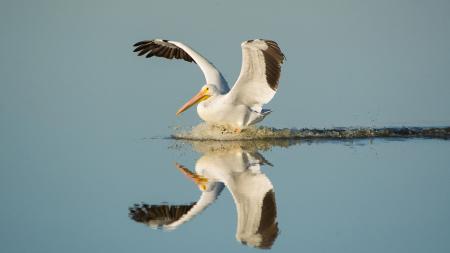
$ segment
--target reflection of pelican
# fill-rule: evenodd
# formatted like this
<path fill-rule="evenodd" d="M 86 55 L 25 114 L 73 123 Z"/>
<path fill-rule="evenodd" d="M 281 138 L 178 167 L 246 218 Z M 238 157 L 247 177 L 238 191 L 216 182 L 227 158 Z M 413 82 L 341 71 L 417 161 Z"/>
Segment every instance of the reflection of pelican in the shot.
<path fill-rule="evenodd" d="M 262 155 L 255 151 L 244 150 L 239 146 L 220 144 L 220 148 L 215 148 L 203 143 L 197 143 L 194 148 L 204 151 L 204 155 L 197 161 L 194 172 L 181 165 L 177 164 L 178 169 L 197 184 L 202 193 L 198 201 L 190 205 L 171 206 L 167 205 L 136 205 L 130 209 L 130 217 L 135 220 L 149 225 L 154 228 L 174 229 L 193 218 L 216 200 L 225 185 L 233 196 L 237 211 L 237 224 L 236 239 L 245 244 L 261 248 L 270 248 L 278 234 L 278 225 L 276 217 L 276 206 L 273 185 L 265 174 L 261 172 L 260 165 L 269 164 Z"/>

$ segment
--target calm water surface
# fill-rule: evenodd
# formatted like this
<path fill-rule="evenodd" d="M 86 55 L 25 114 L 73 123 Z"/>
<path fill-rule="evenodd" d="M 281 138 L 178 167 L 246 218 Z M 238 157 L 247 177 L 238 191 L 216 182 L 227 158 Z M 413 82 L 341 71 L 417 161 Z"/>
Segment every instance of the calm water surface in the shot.
<path fill-rule="evenodd" d="M 64 144 L 41 150 L 39 144 L 4 160 L 5 167 L 1 171 L 1 252 L 104 252 L 203 251 L 226 252 L 258 251 L 262 248 L 270 248 L 275 252 L 297 251 L 302 252 L 450 252 L 450 142 L 443 140 L 419 139 L 384 139 L 349 141 L 258 143 L 184 143 L 179 141 L 160 139 L 101 139 L 79 141 L 69 138 L 59 141 Z"/>

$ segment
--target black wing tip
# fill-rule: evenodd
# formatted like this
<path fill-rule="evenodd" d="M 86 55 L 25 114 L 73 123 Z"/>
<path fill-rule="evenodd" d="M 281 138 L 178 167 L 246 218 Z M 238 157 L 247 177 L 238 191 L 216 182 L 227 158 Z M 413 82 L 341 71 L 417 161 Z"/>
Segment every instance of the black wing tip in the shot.
<path fill-rule="evenodd" d="M 137 42 L 134 44 L 133 43 L 133 47 L 137 47 L 141 45 L 148 44 L 154 44 L 154 43 L 159 41 L 160 42 L 170 43 L 169 40 L 165 39 L 154 39 L 150 40 L 144 40 Z"/>
<path fill-rule="evenodd" d="M 286 56 L 284 54 L 281 50 L 277 42 L 272 40 L 265 40 L 264 38 L 264 40 L 268 45 L 270 47 L 274 49 L 279 53 L 282 58 L 281 64 L 282 62 L 283 64 L 283 60 L 286 60 Z"/>
<path fill-rule="evenodd" d="M 163 204 L 157 205 L 141 203 L 142 204 L 135 204 L 131 207 L 129 207 L 129 212 L 128 217 L 137 222 L 146 223 L 153 221 L 153 222 L 158 223 L 159 227 L 166 225 L 178 220 L 190 210 L 197 202 L 193 202 L 189 204 L 179 205 L 175 205 Z"/>
<path fill-rule="evenodd" d="M 272 90 L 277 91 L 279 85 L 279 81 L 281 74 L 281 64 L 283 64 L 286 59 L 285 55 L 283 53 L 278 45 L 278 43 L 272 40 L 262 39 L 268 47 L 268 49 L 264 50 L 264 55 L 266 63 L 266 78 L 267 82 Z"/>
<path fill-rule="evenodd" d="M 134 44 L 133 43 L 133 47 L 137 47 L 141 45 L 146 44 L 153 41 L 149 40 L 142 40 L 144 41 L 140 41 Z"/>
<path fill-rule="evenodd" d="M 173 44 L 169 40 L 163 39 L 155 39 L 151 40 L 145 40 L 137 42 L 133 45 L 134 49 L 133 52 L 137 53 L 137 56 L 141 56 L 145 55 L 146 58 L 149 58 L 153 56 L 161 57 L 169 59 L 182 59 L 188 62 L 192 63 L 192 62 L 196 64 L 195 60 L 187 53 L 182 49 Z"/>

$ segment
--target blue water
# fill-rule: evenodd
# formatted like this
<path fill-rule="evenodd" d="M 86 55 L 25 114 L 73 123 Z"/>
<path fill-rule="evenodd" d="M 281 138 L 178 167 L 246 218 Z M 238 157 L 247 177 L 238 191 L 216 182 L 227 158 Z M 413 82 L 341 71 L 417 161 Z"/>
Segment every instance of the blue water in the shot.
<path fill-rule="evenodd" d="M 130 219 L 128 208 L 141 203 L 174 205 L 189 204 L 199 199 L 202 191 L 176 169 L 175 162 L 182 164 L 191 171 L 195 171 L 196 160 L 208 154 L 210 143 L 199 148 L 179 141 L 159 139 L 122 139 L 82 142 L 67 137 L 66 145 L 43 151 L 37 144 L 21 154 L 22 159 L 6 159 L 7 167 L 2 168 L 0 229 L 2 252 L 78 252 L 82 251 L 97 252 L 152 251 L 203 250 L 219 252 L 238 252 L 258 249 L 237 241 L 237 206 L 226 186 L 216 200 L 198 215 L 171 231 L 154 229 Z M 258 152 L 273 166 L 261 165 L 260 172 L 271 184 L 274 191 L 278 234 L 271 242 L 272 252 L 283 252 L 294 250 L 313 252 L 448 252 L 450 248 L 450 166 L 450 142 L 443 140 L 419 139 L 376 139 L 374 140 L 301 142 L 289 147 L 266 146 L 258 151 L 258 147 L 236 144 L 242 147 L 240 152 Z"/>

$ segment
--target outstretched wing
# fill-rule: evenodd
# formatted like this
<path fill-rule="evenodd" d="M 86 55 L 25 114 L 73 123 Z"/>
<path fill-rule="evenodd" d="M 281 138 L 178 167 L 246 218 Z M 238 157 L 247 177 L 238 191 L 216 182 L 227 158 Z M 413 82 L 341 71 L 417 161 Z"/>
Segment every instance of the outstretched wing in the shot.
<path fill-rule="evenodd" d="M 138 56 L 142 56 L 144 55 L 148 58 L 153 56 L 162 57 L 169 59 L 182 59 L 189 62 L 194 62 L 199 66 L 203 73 L 207 84 L 216 85 L 218 89 L 221 93 L 225 93 L 229 91 L 229 87 L 226 81 L 221 74 L 215 67 L 215 66 L 197 52 L 183 43 L 179 42 L 160 39 L 155 39 L 153 40 L 147 40 L 138 42 L 134 44 L 134 52 L 138 52 Z"/>
<path fill-rule="evenodd" d="M 259 111 L 261 110 L 262 105 L 267 103 L 272 99 L 275 94 L 277 89 L 281 71 L 281 65 L 286 58 L 275 41 L 259 39 L 246 41 L 241 44 L 242 50 L 242 64 L 240 74 L 230 93 L 230 98 L 234 101 L 247 105 Z"/>
<path fill-rule="evenodd" d="M 148 225 L 154 228 L 163 228 L 167 225 L 177 221 L 187 213 L 197 203 L 193 203 L 186 205 L 171 205 L 165 204 L 159 205 L 137 204 L 129 208 L 129 217 L 137 222 L 143 223 Z"/>
<path fill-rule="evenodd" d="M 156 40 L 147 40 L 138 42 L 133 45 L 135 47 L 134 52 L 138 52 L 138 56 L 146 55 L 145 56 L 147 59 L 153 56 L 162 57 L 169 59 L 182 59 L 189 62 L 195 62 L 189 54 L 188 54 L 182 49 L 170 43 L 166 40 L 154 39 Z"/>

